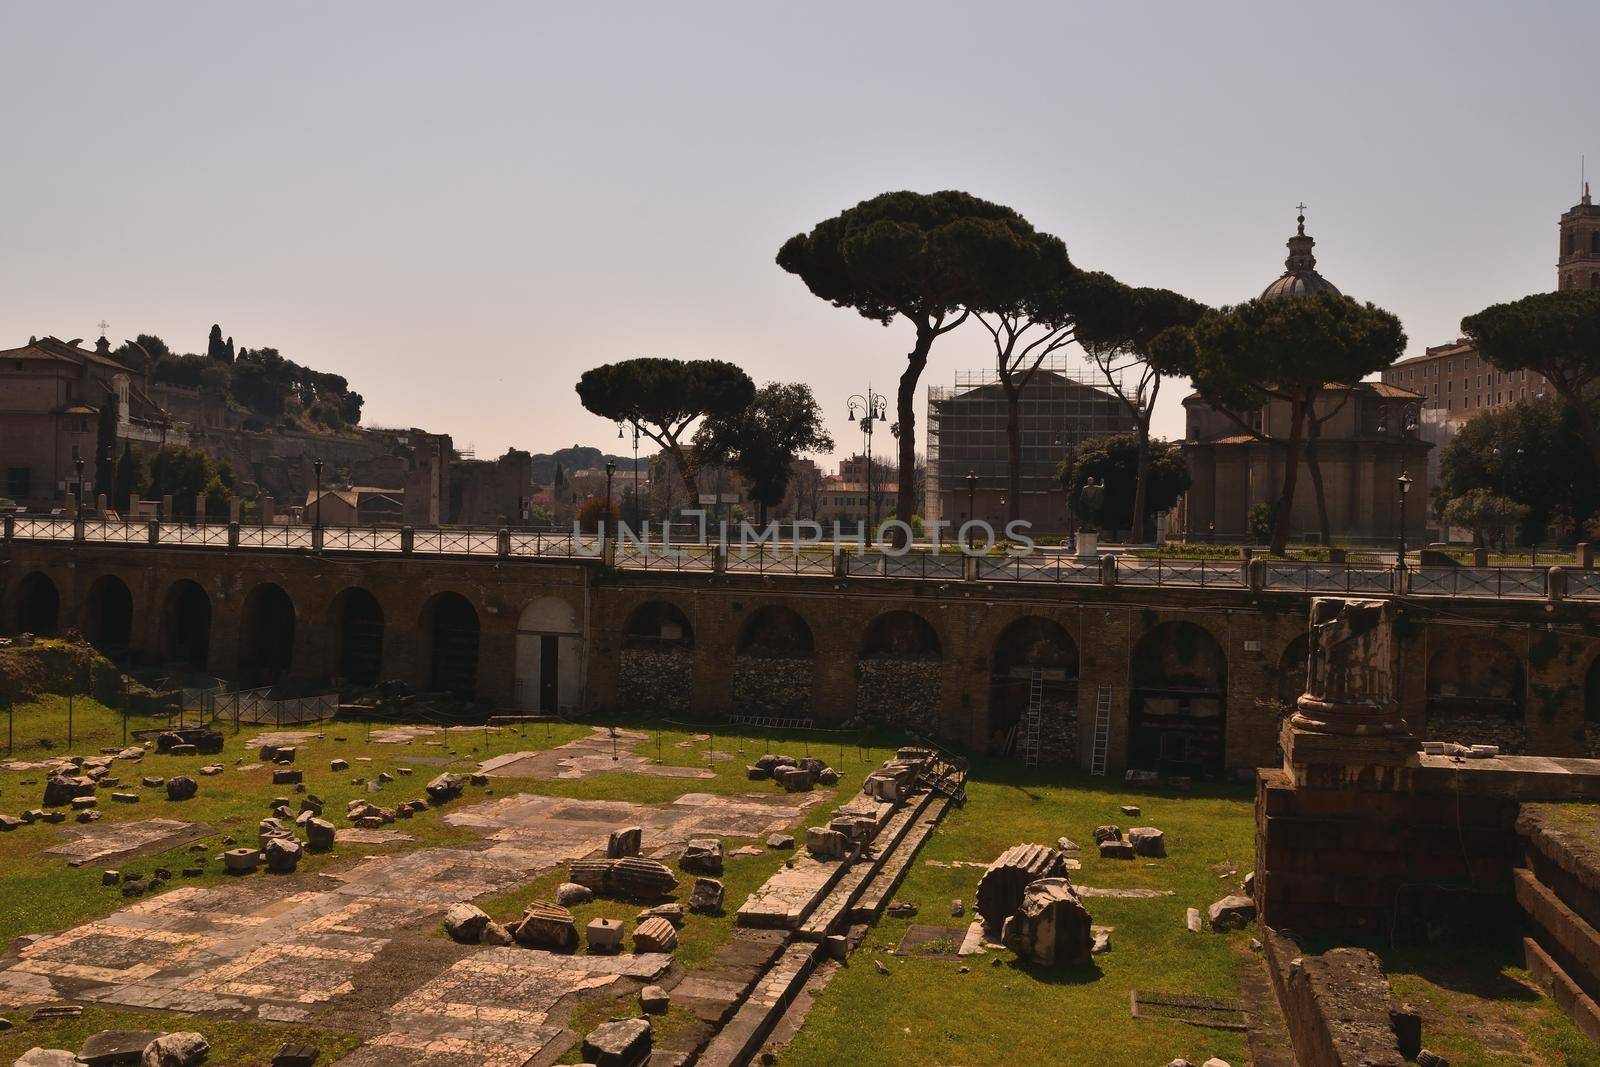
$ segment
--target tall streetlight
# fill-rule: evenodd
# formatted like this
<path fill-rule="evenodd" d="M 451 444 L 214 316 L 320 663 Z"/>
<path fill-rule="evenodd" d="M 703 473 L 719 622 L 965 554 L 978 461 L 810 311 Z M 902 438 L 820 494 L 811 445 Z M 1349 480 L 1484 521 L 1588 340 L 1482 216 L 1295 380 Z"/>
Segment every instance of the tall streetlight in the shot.
<path fill-rule="evenodd" d="M 641 524 L 641 510 L 638 455 L 640 431 L 635 423 L 632 428 L 633 467 L 632 476 L 634 499 L 634 510 L 632 527 L 636 536 Z M 618 439 L 624 439 L 623 423 L 618 422 Z"/>
<path fill-rule="evenodd" d="M 76 490 L 75 511 L 81 513 L 83 509 L 84 489 L 83 479 L 85 466 L 85 461 L 81 454 L 73 458 L 77 480 Z"/>
<path fill-rule="evenodd" d="M 317 458 L 312 462 L 315 479 L 315 508 L 313 525 L 315 529 L 321 529 L 321 503 L 322 499 L 321 486 L 321 478 L 324 466 L 323 459 Z"/>
<path fill-rule="evenodd" d="M 975 491 L 978 478 L 975 470 L 969 470 L 965 478 L 968 494 L 968 506 L 967 518 L 970 522 L 975 519 Z"/>
<path fill-rule="evenodd" d="M 617 468 L 614 461 L 608 460 L 604 468 L 606 479 L 606 491 L 604 516 L 601 529 L 604 529 L 603 523 L 609 520 L 611 512 L 612 494 L 612 480 Z"/>
<path fill-rule="evenodd" d="M 886 417 L 886 398 L 881 394 L 876 394 L 869 385 L 865 395 L 857 394 L 848 398 L 849 422 L 856 422 L 858 414 L 864 441 L 866 469 L 867 524 L 869 535 L 874 527 L 874 507 L 872 457 L 871 445 L 874 423 Z"/>
<path fill-rule="evenodd" d="M 1398 567 L 1403 570 L 1406 566 L 1406 508 L 1407 496 L 1413 483 L 1403 466 L 1396 482 L 1399 492 L 1400 509 L 1399 513 L 1400 523 L 1398 546 Z"/>

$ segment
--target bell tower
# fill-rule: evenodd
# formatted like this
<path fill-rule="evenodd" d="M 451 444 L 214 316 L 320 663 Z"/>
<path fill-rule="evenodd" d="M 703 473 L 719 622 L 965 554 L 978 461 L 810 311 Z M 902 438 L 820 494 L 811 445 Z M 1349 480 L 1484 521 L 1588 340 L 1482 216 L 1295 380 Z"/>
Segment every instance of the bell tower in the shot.
<path fill-rule="evenodd" d="M 1559 230 L 1558 288 L 1563 290 L 1576 289 L 1600 289 L 1600 208 L 1592 204 L 1588 183 L 1585 181 L 1581 202 L 1561 215 Z"/>

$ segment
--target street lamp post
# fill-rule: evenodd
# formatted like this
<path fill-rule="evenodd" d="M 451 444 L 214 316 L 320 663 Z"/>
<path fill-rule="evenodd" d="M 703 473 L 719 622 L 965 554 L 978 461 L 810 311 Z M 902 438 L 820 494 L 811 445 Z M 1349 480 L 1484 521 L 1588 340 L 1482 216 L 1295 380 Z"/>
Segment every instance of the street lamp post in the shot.
<path fill-rule="evenodd" d="M 81 513 L 83 509 L 84 489 L 83 477 L 85 466 L 85 459 L 80 455 L 74 458 L 77 479 L 76 490 L 75 511 Z"/>
<path fill-rule="evenodd" d="M 313 525 L 315 529 L 321 529 L 321 502 L 322 498 L 321 487 L 321 480 L 324 464 L 320 457 L 313 460 L 313 467 L 315 479 L 315 507 Z"/>
<path fill-rule="evenodd" d="M 886 417 L 886 398 L 881 394 L 876 394 L 869 385 L 865 395 L 857 394 L 848 398 L 849 422 L 855 422 L 859 412 L 864 444 L 866 470 L 867 524 L 869 535 L 874 525 L 874 511 L 872 449 L 872 438 L 874 423 Z"/>
<path fill-rule="evenodd" d="M 609 520 L 611 514 L 612 496 L 612 480 L 617 468 L 614 461 L 608 460 L 604 468 L 606 479 L 606 486 L 605 509 L 601 527 L 604 531 L 604 523 Z"/>
<path fill-rule="evenodd" d="M 1400 507 L 1399 512 L 1400 525 L 1399 531 L 1397 564 L 1399 569 L 1405 570 L 1407 550 L 1406 543 L 1406 508 L 1407 496 L 1413 483 L 1406 470 L 1403 468 L 1396 481 L 1399 492 Z"/>

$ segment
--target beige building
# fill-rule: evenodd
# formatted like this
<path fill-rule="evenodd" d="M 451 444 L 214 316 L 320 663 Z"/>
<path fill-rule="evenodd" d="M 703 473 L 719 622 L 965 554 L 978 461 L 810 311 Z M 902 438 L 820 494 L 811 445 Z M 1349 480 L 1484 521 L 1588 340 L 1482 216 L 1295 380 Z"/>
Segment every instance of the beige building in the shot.
<path fill-rule="evenodd" d="M 1422 394 L 1387 382 L 1362 382 L 1353 386 L 1329 385 L 1315 402 L 1313 416 L 1317 421 L 1316 457 L 1323 484 L 1331 536 L 1336 540 L 1390 542 L 1400 531 L 1398 477 L 1404 470 L 1412 480 L 1406 517 L 1407 540 L 1421 543 L 1429 490 L 1428 458 L 1432 445 L 1420 436 Z M 1260 441 L 1236 421 L 1195 394 L 1185 398 L 1186 422 L 1184 453 L 1194 481 L 1183 505 L 1182 528 L 1186 539 L 1238 541 L 1248 537 L 1250 511 L 1258 504 L 1275 502 L 1283 483 L 1285 455 L 1280 445 Z M 1303 214 L 1296 234 L 1289 239 L 1285 272 L 1261 293 L 1265 299 L 1339 291 L 1315 270 L 1314 239 L 1305 233 Z M 1320 534 L 1315 488 L 1309 466 L 1301 460 L 1291 518 L 1292 537 L 1313 540 Z M 1290 435 L 1288 402 L 1272 401 L 1259 410 L 1238 415 L 1253 431 L 1282 440 Z"/>

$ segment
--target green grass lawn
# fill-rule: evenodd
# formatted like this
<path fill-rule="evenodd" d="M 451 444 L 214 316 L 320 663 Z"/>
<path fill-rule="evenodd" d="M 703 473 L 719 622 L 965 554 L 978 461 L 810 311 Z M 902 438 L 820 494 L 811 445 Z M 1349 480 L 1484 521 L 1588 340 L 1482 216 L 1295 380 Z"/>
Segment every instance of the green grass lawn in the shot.
<path fill-rule="evenodd" d="M 1131 794 L 1102 779 L 1054 773 L 1027 774 L 1023 769 L 985 761 L 975 768 L 966 808 L 952 810 L 918 857 L 895 899 L 919 904 L 916 918 L 881 920 L 817 1001 L 795 1042 L 776 1057 L 781 1065 L 829 1065 L 852 1061 L 868 1034 L 877 1059 L 908 1063 L 1043 1063 L 1143 1067 L 1183 1056 L 1197 1063 L 1216 1055 L 1238 1066 L 1244 1062 L 1242 1035 L 1176 1023 L 1129 1019 L 1129 993 L 1134 989 L 1233 997 L 1246 934 L 1190 934 L 1184 927 L 1185 908 L 1204 907 L 1234 887 L 1252 865 L 1253 825 L 1250 792 L 1244 788 L 1198 790 L 1190 794 Z M 1171 889 L 1175 896 L 1144 899 L 1087 898 L 1094 923 L 1113 927 L 1111 952 L 1096 957 L 1093 966 L 1050 971 L 1018 965 L 1010 951 L 958 960 L 889 956 L 911 923 L 965 928 L 982 870 L 972 867 L 935 867 L 930 861 L 985 863 L 1020 841 L 1052 844 L 1063 835 L 1085 846 L 1073 883 L 1101 887 Z M 1103 823 L 1155 826 L 1165 830 L 1169 859 L 1102 862 L 1093 846 L 1092 829 Z M 1238 876 L 1224 880 L 1209 869 L 1226 861 L 1238 866 Z M 1139 804 L 1143 813 L 1134 819 L 1119 813 L 1121 804 Z M 950 918 L 950 902 L 963 900 L 968 917 Z M 882 960 L 891 973 L 884 977 L 871 962 Z"/>

